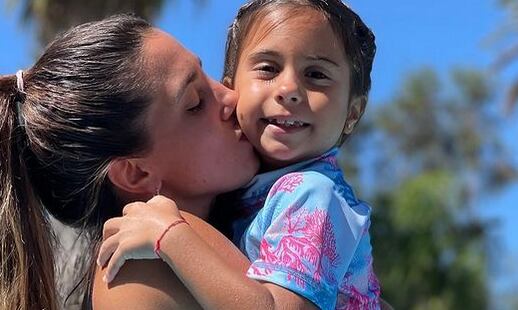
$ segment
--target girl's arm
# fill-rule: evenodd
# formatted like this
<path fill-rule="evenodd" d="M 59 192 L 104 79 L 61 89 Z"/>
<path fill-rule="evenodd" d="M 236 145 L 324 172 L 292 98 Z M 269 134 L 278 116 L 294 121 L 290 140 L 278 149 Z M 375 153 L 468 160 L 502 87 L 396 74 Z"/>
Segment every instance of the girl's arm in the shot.
<path fill-rule="evenodd" d="M 171 228 L 162 238 L 160 244 L 160 256 L 171 268 L 204 309 L 317 309 L 310 301 L 282 287 L 268 283 L 261 283 L 245 276 L 245 269 L 234 267 L 235 262 L 219 252 L 218 247 L 212 248 L 195 231 L 192 226 L 182 223 Z M 105 240 L 101 248 L 99 256 L 99 263 L 103 266 L 113 252 L 113 254 L 107 267 L 107 281 L 111 281 L 120 268 L 127 259 L 147 259 L 158 258 L 154 252 L 155 243 L 170 224 L 177 221 L 181 218 L 173 201 L 164 197 L 156 196 L 146 204 L 142 203 L 137 203 L 127 206 L 124 211 L 124 217 L 111 220 L 105 224 L 104 235 Z"/>
<path fill-rule="evenodd" d="M 93 281 L 92 302 L 93 309 L 117 310 L 122 309 L 200 309 L 202 308 L 169 266 L 161 260 L 130 260 L 122 267 L 113 281 L 108 284 L 103 281 L 106 269 L 97 268 Z M 232 262 L 232 268 L 244 273 L 250 264 L 247 258 L 225 237 L 210 225 L 204 221 L 188 213 L 181 214 L 187 220 L 191 228 L 210 246 L 218 250 L 218 254 L 226 260 Z"/>

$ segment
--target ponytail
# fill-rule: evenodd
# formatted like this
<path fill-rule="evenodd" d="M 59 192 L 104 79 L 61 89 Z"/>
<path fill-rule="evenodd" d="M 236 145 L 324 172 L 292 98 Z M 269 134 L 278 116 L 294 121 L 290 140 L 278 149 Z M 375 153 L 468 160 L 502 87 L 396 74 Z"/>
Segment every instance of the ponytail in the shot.
<path fill-rule="evenodd" d="M 23 310 L 36 309 L 57 309 L 56 287 L 54 279 L 54 267 L 51 246 L 51 235 L 46 216 L 41 206 L 33 193 L 28 177 L 26 166 L 27 139 L 24 130 L 19 121 L 17 102 L 23 99 L 23 94 L 16 89 L 16 77 L 12 76 L 0 76 L 0 309 L 19 309 Z"/>

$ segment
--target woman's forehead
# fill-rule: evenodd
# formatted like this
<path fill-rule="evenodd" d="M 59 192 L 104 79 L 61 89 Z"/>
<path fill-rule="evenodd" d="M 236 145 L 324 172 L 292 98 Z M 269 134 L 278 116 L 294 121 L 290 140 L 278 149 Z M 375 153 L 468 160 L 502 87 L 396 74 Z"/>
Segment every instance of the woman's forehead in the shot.
<path fill-rule="evenodd" d="M 166 84 L 169 94 L 172 88 L 177 92 L 180 85 L 185 80 L 200 70 L 200 62 L 198 57 L 184 47 L 172 36 L 167 33 L 155 28 L 152 33 L 145 39 L 143 50 L 143 54 L 145 66 L 148 71 L 150 78 L 155 79 L 158 84 Z"/>

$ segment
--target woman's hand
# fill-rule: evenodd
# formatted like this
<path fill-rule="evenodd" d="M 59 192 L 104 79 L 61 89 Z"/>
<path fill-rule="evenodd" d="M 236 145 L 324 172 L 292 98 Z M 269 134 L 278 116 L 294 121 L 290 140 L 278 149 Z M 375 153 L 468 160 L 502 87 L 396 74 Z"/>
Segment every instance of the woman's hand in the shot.
<path fill-rule="evenodd" d="M 126 205 L 123 210 L 123 216 L 111 219 L 105 222 L 103 230 L 103 242 L 100 248 L 98 256 L 97 263 L 100 267 L 105 266 L 108 261 L 106 273 L 103 280 L 108 283 L 112 281 L 127 259 L 156 259 L 160 258 L 155 252 L 155 246 L 157 241 L 172 223 L 183 223 L 183 219 L 174 201 L 162 196 L 155 196 L 146 203 L 142 202 L 136 202 Z"/>

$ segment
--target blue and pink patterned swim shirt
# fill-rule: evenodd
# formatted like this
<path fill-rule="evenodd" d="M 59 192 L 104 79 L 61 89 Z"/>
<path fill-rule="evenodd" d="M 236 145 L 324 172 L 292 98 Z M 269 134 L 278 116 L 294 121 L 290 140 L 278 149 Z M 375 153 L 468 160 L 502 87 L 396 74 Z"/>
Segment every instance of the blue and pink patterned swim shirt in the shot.
<path fill-rule="evenodd" d="M 234 241 L 253 263 L 246 274 L 251 278 L 276 284 L 303 296 L 322 309 L 379 309 L 380 286 L 372 268 L 372 251 L 369 232 L 371 210 L 369 206 L 356 198 L 351 188 L 345 181 L 336 159 L 338 149 L 334 148 L 320 157 L 256 176 L 240 194 L 237 213 L 243 215 L 233 222 Z"/>

